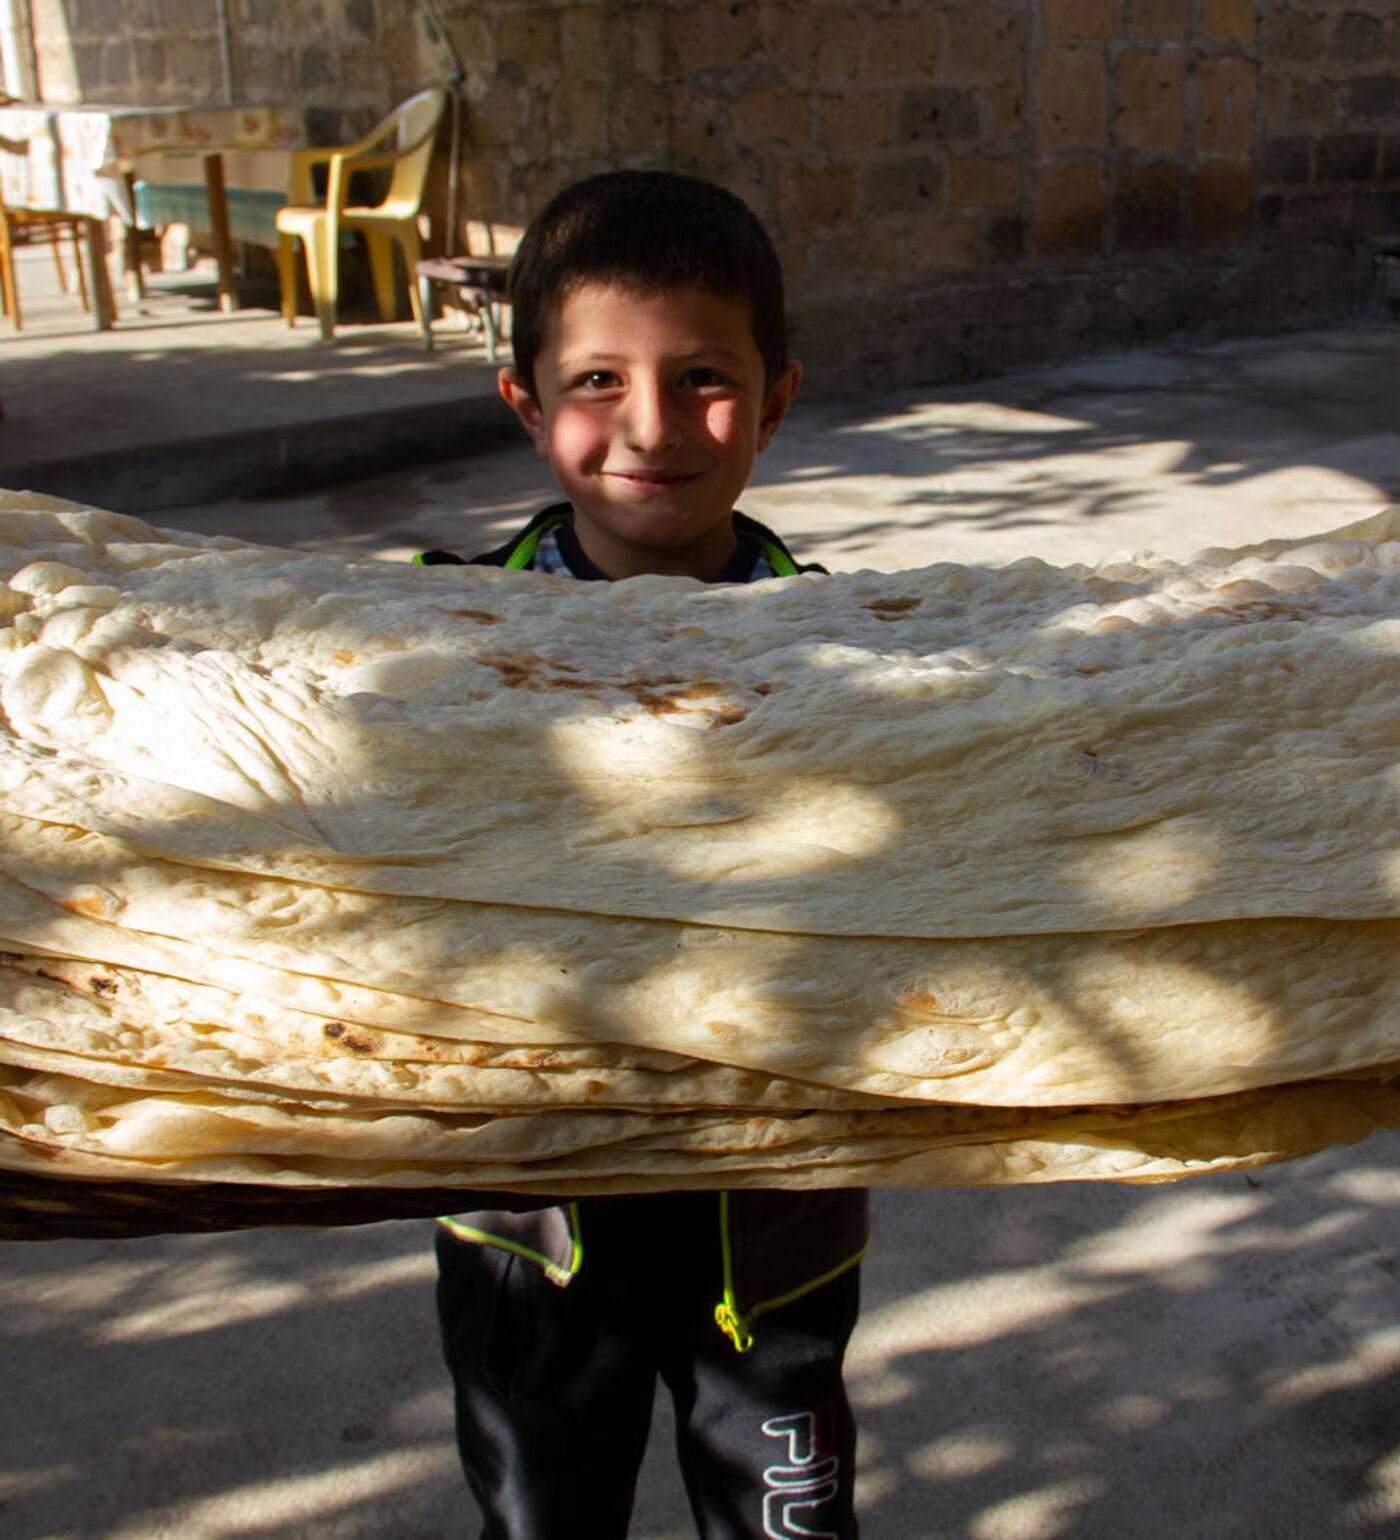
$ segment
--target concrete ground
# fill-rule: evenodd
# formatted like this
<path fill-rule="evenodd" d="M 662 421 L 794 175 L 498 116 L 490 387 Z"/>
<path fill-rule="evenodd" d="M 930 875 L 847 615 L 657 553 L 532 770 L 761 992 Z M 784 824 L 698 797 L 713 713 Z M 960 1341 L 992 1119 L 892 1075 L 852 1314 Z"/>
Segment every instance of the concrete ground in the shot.
<path fill-rule="evenodd" d="M 876 1235 L 849 1372 L 863 1439 L 858 1508 L 875 1540 L 1295 1540 L 1400 1534 L 1400 1134 L 1289 1165 L 1165 1187 L 1081 1186 L 876 1194 Z M 280 1537 L 329 1540 L 430 1540 L 477 1533 L 474 1510 L 456 1469 L 448 1391 L 435 1346 L 428 1224 L 407 1221 L 355 1230 L 0 1245 L 0 1536 L 12 1540 Z M 1123 353 L 992 382 L 799 408 L 769 453 L 745 505 L 832 567 L 1095 557 L 1147 546 L 1172 552 L 1332 528 L 1400 499 L 1400 326 L 1366 322 L 1293 337 Z M 428 544 L 480 548 L 549 493 L 543 470 L 523 446 L 319 490 L 238 500 L 240 466 L 302 375 L 315 434 L 330 449 L 356 437 L 375 405 L 488 403 L 490 372 L 460 334 L 425 362 L 407 328 L 352 328 L 334 349 L 261 316 L 202 313 L 199 287 L 174 284 L 106 338 L 80 332 L 54 294 L 23 335 L 0 340 L 0 471 L 110 453 L 120 498 L 137 497 L 197 439 L 212 495 L 189 507 L 158 484 L 155 522 L 395 560 Z M 632 1529 L 638 1540 L 678 1540 L 692 1532 L 660 1406 Z"/>

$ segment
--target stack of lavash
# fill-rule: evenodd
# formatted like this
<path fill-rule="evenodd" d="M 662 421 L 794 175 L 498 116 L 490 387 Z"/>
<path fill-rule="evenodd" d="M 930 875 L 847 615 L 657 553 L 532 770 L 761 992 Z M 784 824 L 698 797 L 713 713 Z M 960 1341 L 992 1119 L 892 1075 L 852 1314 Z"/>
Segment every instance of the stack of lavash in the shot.
<path fill-rule="evenodd" d="M 467 1192 L 592 1193 L 704 1187 L 979 1184 L 1074 1178 L 1160 1179 L 1296 1155 L 1400 1120 L 1400 511 L 1312 540 L 1059 569 L 1045 564 L 814 576 L 721 589 L 660 577 L 593 586 L 533 574 L 349 560 L 156 530 L 132 519 L 9 493 L 0 516 L 0 868 L 0 1233 L 59 1233 L 85 1219 L 159 1229 L 300 1216 L 335 1219 L 468 1206 Z"/>

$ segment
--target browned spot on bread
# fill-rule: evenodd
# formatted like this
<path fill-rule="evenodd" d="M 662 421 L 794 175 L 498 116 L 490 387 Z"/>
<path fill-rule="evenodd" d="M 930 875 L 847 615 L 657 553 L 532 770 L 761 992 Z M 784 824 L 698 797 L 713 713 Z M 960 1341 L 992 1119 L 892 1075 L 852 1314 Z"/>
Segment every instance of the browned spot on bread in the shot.
<path fill-rule="evenodd" d="M 357 1054 L 371 1054 L 375 1045 L 369 1039 L 350 1030 L 345 1024 L 333 1021 L 326 1024 L 323 1030 L 325 1036 L 338 1044 Z"/>
<path fill-rule="evenodd" d="M 113 998 L 118 992 L 118 984 L 114 979 L 97 976 L 93 976 L 88 979 L 88 987 L 92 993 L 102 998 Z"/>
<path fill-rule="evenodd" d="M 905 1009 L 920 1013 L 938 1013 L 941 1009 L 941 1004 L 937 996 L 926 992 L 913 992 L 903 996 L 901 1003 Z"/>
<path fill-rule="evenodd" d="M 526 653 L 510 657 L 483 656 L 479 662 L 496 670 L 507 688 L 516 688 L 534 683 L 538 675 L 538 656 Z"/>
<path fill-rule="evenodd" d="M 735 725 L 745 719 L 749 713 L 745 709 L 734 707 L 718 710 L 712 715 L 709 725 L 711 729 Z"/>
<path fill-rule="evenodd" d="M 653 715 L 666 715 L 686 708 L 688 703 L 706 700 L 725 693 L 732 687 L 713 681 L 698 681 L 682 684 L 678 681 L 666 680 L 651 682 L 633 679 L 632 685 L 637 702 Z M 674 686 L 664 689 L 655 688 L 657 684 Z"/>
<path fill-rule="evenodd" d="M 894 621 L 902 618 L 922 604 L 922 597 L 916 596 L 880 598 L 867 603 L 863 606 L 878 619 L 884 621 Z"/>
<path fill-rule="evenodd" d="M 448 613 L 458 617 L 470 619 L 484 625 L 490 625 L 500 623 L 502 617 L 487 611 L 469 608 L 447 610 Z"/>
<path fill-rule="evenodd" d="M 95 918 L 104 918 L 108 913 L 110 907 L 105 895 L 91 894 L 82 894 L 61 900 L 61 906 L 72 912 Z"/>
<path fill-rule="evenodd" d="M 358 662 L 358 655 L 353 652 L 343 649 L 339 649 L 333 655 L 334 661 L 344 666 L 351 666 Z"/>
<path fill-rule="evenodd" d="M 764 682 L 752 686 L 753 693 L 763 697 L 770 695 L 777 688 L 775 684 L 768 682 Z"/>
<path fill-rule="evenodd" d="M 574 670 L 569 666 L 543 660 L 533 653 L 522 653 L 512 656 L 482 656 L 479 661 L 484 665 L 494 669 L 508 688 L 523 688 L 541 691 L 567 689 L 586 690 L 607 688 L 607 681 L 560 676 L 560 670 L 572 675 Z"/>

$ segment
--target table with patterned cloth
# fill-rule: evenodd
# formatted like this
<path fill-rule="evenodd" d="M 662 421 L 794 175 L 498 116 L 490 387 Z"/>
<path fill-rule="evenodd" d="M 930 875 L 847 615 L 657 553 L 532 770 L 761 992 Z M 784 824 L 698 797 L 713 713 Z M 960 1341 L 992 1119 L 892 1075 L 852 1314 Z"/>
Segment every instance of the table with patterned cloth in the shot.
<path fill-rule="evenodd" d="M 221 104 L 176 107 L 16 104 L 0 108 L 0 188 L 8 205 L 73 211 L 98 222 L 115 213 L 131 228 L 136 218 L 127 177 L 141 157 L 173 152 L 200 155 L 203 160 L 222 304 L 236 305 L 222 158 L 225 150 L 288 150 L 304 143 L 303 110 L 287 105 L 242 106 Z M 98 325 L 110 325 L 110 315 L 98 318 Z"/>

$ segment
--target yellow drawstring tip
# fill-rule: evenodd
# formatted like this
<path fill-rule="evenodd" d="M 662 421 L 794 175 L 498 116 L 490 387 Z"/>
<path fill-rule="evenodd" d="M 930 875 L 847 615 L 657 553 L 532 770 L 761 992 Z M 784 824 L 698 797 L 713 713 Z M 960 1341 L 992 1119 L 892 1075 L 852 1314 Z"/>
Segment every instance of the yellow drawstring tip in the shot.
<path fill-rule="evenodd" d="M 727 1302 L 723 1302 L 716 1307 L 714 1316 L 716 1323 L 724 1334 L 728 1336 L 737 1352 L 745 1353 L 753 1347 L 754 1337 L 745 1328 L 741 1319 Z"/>

